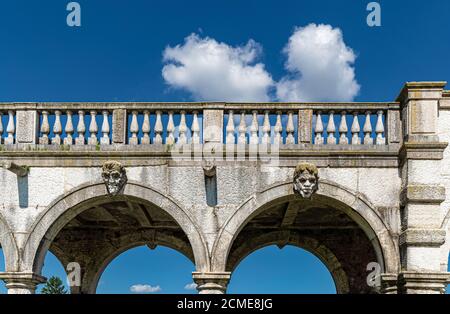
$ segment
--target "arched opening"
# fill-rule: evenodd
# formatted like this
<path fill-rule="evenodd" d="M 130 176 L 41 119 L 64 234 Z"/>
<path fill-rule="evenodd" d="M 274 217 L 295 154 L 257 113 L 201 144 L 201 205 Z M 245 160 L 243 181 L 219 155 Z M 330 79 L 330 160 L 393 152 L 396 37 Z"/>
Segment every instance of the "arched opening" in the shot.
<path fill-rule="evenodd" d="M 241 293 L 284 294 L 292 293 L 299 294 L 332 294 L 336 293 L 336 288 L 331 274 L 324 263 L 316 256 L 306 250 L 290 245 L 280 248 L 275 245 L 271 245 L 266 247 L 259 249 L 243 259 L 233 272 L 233 277 L 228 287 L 228 293 Z"/>
<path fill-rule="evenodd" d="M 48 279 L 54 276 L 62 280 L 62 284 L 67 292 L 70 292 L 67 282 L 66 278 L 67 276 L 65 268 L 61 262 L 52 252 L 48 251 L 45 257 L 44 264 L 42 270 L 42 275 Z M 42 293 L 43 284 L 36 291 L 36 293 Z"/>
<path fill-rule="evenodd" d="M 277 184 L 253 196 L 241 205 L 236 212 L 225 224 L 221 231 L 213 249 L 212 267 L 218 270 L 233 271 L 245 257 L 254 251 L 269 245 L 277 245 L 281 247 L 292 245 L 305 249 L 317 256 L 326 266 L 332 275 L 338 293 L 376 293 L 380 291 L 379 281 L 368 281 L 375 263 L 379 272 L 396 272 L 399 264 L 398 253 L 386 227 L 378 214 L 369 203 L 358 195 L 342 188 L 333 183 L 323 180 L 317 193 L 312 200 L 304 199 L 294 194 L 291 183 Z"/>
<path fill-rule="evenodd" d="M 147 246 L 140 246 L 128 250 L 122 253 L 110 262 L 100 277 L 96 293 L 101 294 L 121 294 L 132 293 L 136 294 L 153 293 L 178 294 L 187 293 L 196 293 L 195 285 L 192 284 L 192 277 L 191 273 L 195 270 L 195 266 L 190 259 L 185 256 L 178 251 L 162 246 L 151 248 Z"/>
<path fill-rule="evenodd" d="M 72 287 L 72 293 L 95 293 L 101 275 L 109 263 L 116 257 L 131 248 L 144 245 L 154 248 L 160 245 L 168 247 L 181 253 L 194 263 L 195 269 L 201 271 L 208 266 L 203 241 L 196 227 L 183 210 L 174 201 L 151 189 L 129 182 L 121 195 L 113 196 L 107 194 L 104 184 L 96 184 L 79 188 L 56 200 L 38 219 L 39 227 L 34 229 L 27 241 L 28 251 L 33 254 L 25 255 L 24 260 L 35 273 L 40 273 L 46 252 L 51 251 L 65 268 L 70 264 L 76 266 L 68 277 L 72 280 L 80 279 L 80 287 Z"/>
<path fill-rule="evenodd" d="M 4 249 L 0 248 L 0 271 L 3 272 L 5 271 L 5 259 L 4 255 L 3 250 Z M 5 287 L 5 282 L 2 280 L 0 280 L 0 294 L 6 294 L 7 292 L 6 285 Z"/>

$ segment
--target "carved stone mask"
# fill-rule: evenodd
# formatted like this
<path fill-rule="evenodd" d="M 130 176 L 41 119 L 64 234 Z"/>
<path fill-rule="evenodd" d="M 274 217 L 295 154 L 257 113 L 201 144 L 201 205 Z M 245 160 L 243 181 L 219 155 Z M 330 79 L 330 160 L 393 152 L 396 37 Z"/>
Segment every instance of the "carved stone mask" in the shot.
<path fill-rule="evenodd" d="M 294 187 L 294 191 L 299 194 L 302 198 L 310 199 L 314 193 L 318 190 L 318 180 L 319 180 L 317 167 L 315 165 L 307 163 L 300 163 L 296 168 L 294 174 L 294 181 L 293 183 Z"/>
<path fill-rule="evenodd" d="M 102 177 L 106 186 L 108 193 L 112 195 L 117 195 L 121 191 L 125 184 L 127 180 L 126 172 L 124 167 L 120 163 L 116 161 L 108 161 L 103 164 L 102 171 Z"/>

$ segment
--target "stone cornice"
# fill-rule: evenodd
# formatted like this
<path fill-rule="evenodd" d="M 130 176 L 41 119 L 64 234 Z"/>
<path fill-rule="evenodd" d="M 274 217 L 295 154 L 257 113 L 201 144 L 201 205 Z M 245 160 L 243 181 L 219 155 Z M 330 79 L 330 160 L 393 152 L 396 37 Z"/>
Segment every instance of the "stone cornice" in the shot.
<path fill-rule="evenodd" d="M 256 160 L 250 160 L 249 156 L 254 156 L 248 144 L 242 154 L 238 155 L 235 150 L 231 157 L 227 155 L 226 146 L 221 144 L 212 145 L 208 144 L 197 146 L 197 151 L 190 145 L 191 150 L 187 153 L 181 150 L 174 154 L 172 150 L 174 146 L 160 145 L 138 145 L 134 147 L 127 145 L 120 144 L 101 146 L 86 145 L 81 146 L 31 145 L 0 146 L 4 149 L 0 151 L 0 161 L 11 162 L 32 167 L 48 167 L 52 166 L 65 167 L 101 166 L 104 161 L 111 159 L 116 159 L 120 161 L 126 166 L 148 166 L 165 164 L 174 165 L 190 165 L 201 164 L 202 149 L 215 147 L 215 155 L 220 157 L 217 164 L 233 162 L 237 164 L 264 163 L 262 158 L 270 158 L 281 166 L 295 167 L 299 161 L 308 161 L 313 162 L 320 167 L 365 167 L 398 168 L 398 144 L 372 146 L 370 145 L 338 145 L 334 146 L 328 145 L 321 146 L 317 145 L 282 145 L 278 154 L 257 155 Z M 203 157 L 208 157 L 204 150 Z M 243 156 L 245 160 L 239 160 Z"/>
<path fill-rule="evenodd" d="M 446 235 L 446 231 L 442 229 L 407 229 L 400 234 L 399 239 L 399 245 L 418 246 L 435 246 L 439 247 L 445 243 Z"/>
<path fill-rule="evenodd" d="M 439 160 L 443 159 L 443 155 L 444 151 L 449 144 L 445 142 L 404 142 L 399 152 L 399 156 L 402 161 L 409 159 L 424 160 Z"/>
<path fill-rule="evenodd" d="M 424 203 L 439 204 L 445 201 L 446 196 L 445 193 L 445 187 L 440 185 L 408 185 L 401 190 L 400 196 L 400 200 L 402 204 L 413 203 Z"/>
<path fill-rule="evenodd" d="M 445 86 L 446 86 L 447 82 L 443 81 L 438 81 L 434 82 L 406 82 L 403 87 L 396 99 L 397 102 L 404 103 L 409 100 L 420 99 L 438 99 L 443 95 L 440 93 L 439 97 L 432 97 L 428 96 L 426 92 L 431 92 L 442 91 Z"/>

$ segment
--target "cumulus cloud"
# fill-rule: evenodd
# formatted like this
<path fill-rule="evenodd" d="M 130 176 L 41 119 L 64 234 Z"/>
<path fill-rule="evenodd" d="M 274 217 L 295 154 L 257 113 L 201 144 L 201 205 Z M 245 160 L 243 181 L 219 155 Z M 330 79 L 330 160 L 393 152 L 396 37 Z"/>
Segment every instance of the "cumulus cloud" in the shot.
<path fill-rule="evenodd" d="M 184 44 L 173 47 L 168 46 L 163 53 L 163 60 L 165 64 L 162 70 L 162 75 L 167 84 L 174 88 L 183 89 L 189 91 L 195 100 L 210 101 L 270 101 L 269 90 L 274 84 L 270 74 L 265 69 L 264 64 L 257 62 L 262 50 L 261 46 L 251 39 L 245 45 L 233 47 L 225 43 L 218 42 L 210 37 L 201 38 L 194 33 L 184 39 Z"/>
<path fill-rule="evenodd" d="M 161 291 L 161 287 L 159 285 L 155 286 L 153 286 L 146 284 L 135 284 L 130 287 L 130 292 L 137 293 L 154 293 L 159 292 Z"/>
<path fill-rule="evenodd" d="M 189 283 L 191 284 L 186 284 L 184 288 L 186 290 L 195 290 L 197 288 L 197 284 L 195 283 Z"/>
<path fill-rule="evenodd" d="M 360 87 L 356 80 L 353 65 L 356 57 L 352 49 L 345 44 L 341 30 L 328 25 L 322 25 L 310 24 L 305 27 L 296 28 L 289 40 L 283 51 L 287 57 L 285 67 L 289 74 L 280 80 L 277 84 L 277 98 L 282 101 L 352 101 L 359 91 Z"/>

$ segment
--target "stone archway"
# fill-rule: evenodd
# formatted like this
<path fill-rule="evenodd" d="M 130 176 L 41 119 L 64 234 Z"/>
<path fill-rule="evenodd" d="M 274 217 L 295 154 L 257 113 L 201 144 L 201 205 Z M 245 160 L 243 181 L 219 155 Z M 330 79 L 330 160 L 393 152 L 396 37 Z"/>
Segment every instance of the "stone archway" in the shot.
<path fill-rule="evenodd" d="M 278 245 L 280 248 L 286 245 L 292 245 L 303 249 L 315 255 L 326 267 L 331 274 L 338 294 L 344 294 L 349 293 L 349 280 L 339 261 L 330 249 L 315 239 L 306 237 L 294 232 L 278 231 L 275 231 L 259 235 L 255 238 L 252 238 L 251 243 L 242 243 L 234 250 L 232 255 L 227 259 L 227 270 L 234 271 L 241 261 L 254 252 L 270 245 Z"/>
<path fill-rule="evenodd" d="M 273 185 L 247 199 L 224 224 L 220 231 L 212 250 L 212 269 L 217 272 L 230 271 L 233 262 L 229 262 L 230 258 L 240 259 L 240 257 L 233 257 L 239 249 L 242 241 L 250 243 L 258 239 L 266 239 L 258 245 L 264 246 L 275 242 L 280 245 L 291 243 L 300 242 L 292 227 L 284 226 L 285 220 L 292 224 L 295 219 L 294 209 L 300 207 L 320 208 L 324 214 L 332 213 L 337 215 L 342 212 L 342 221 L 349 225 L 339 227 L 343 229 L 348 228 L 352 233 L 351 238 L 365 249 L 357 254 L 367 255 L 364 263 L 375 261 L 379 264 L 383 273 L 397 273 L 399 266 L 399 254 L 386 226 L 376 210 L 365 197 L 327 180 L 321 180 L 319 189 L 311 203 L 296 204 L 298 198 L 294 193 L 291 182 L 286 182 Z M 350 244 L 346 247 L 338 241 L 330 242 L 322 234 L 317 247 L 327 247 L 339 260 L 345 257 L 345 250 L 351 248 Z M 309 231 L 302 234 L 303 237 L 314 238 L 317 234 L 316 230 L 320 230 L 321 226 L 316 226 Z M 277 224 L 273 222 L 273 216 L 280 212 L 284 212 L 284 219 Z M 284 239 L 275 237 L 269 238 L 265 235 L 270 229 L 278 236 L 284 232 Z M 362 286 L 361 274 L 359 274 L 359 284 L 353 283 L 353 291 L 357 291 L 356 285 Z M 335 235 L 348 234 L 350 231 L 336 230 Z M 246 249 L 241 250 L 244 255 L 252 250 L 249 244 Z M 347 292 L 347 288 L 338 288 L 338 292 Z M 319 256 L 322 255 L 310 248 L 309 251 Z M 344 267 L 348 273 L 351 267 Z M 308 218 L 307 213 L 302 219 Z M 354 281 L 350 276 L 348 281 Z M 267 224 L 271 219 L 271 225 Z M 366 263 L 363 270 L 366 271 Z M 339 278 L 345 278 L 341 274 Z M 338 220 L 340 216 L 336 216 Z"/>
<path fill-rule="evenodd" d="M 92 261 L 88 259 L 84 262 L 87 270 L 83 273 L 91 279 L 84 292 L 92 292 L 93 283 L 96 275 L 104 269 L 103 265 L 112 257 L 119 252 L 140 244 L 163 245 L 177 249 L 194 261 L 197 271 L 205 271 L 209 269 L 209 259 L 205 243 L 197 225 L 193 222 L 188 213 L 172 199 L 161 192 L 137 182 L 129 181 L 119 195 L 115 196 L 109 195 L 103 182 L 85 184 L 70 191 L 50 204 L 36 220 L 25 243 L 23 258 L 21 262 L 21 270 L 40 274 L 46 252 L 51 248 L 60 260 L 65 261 L 78 254 L 82 257 L 89 257 L 89 252 L 83 256 L 78 247 L 71 250 L 67 243 L 95 244 L 99 252 L 104 252 Z M 93 232 L 70 233 L 81 222 L 84 227 L 89 227 L 89 223 L 84 220 L 83 214 L 91 215 L 98 215 L 100 211 L 114 212 L 116 216 L 124 220 L 121 225 L 131 226 L 141 219 L 129 216 L 122 211 L 133 210 L 134 206 L 147 206 L 165 218 L 171 229 L 163 232 L 156 229 L 160 226 L 155 225 L 148 228 L 123 228 L 119 230 L 111 230 L 107 228 L 95 228 Z M 182 249 L 183 245 L 190 248 L 186 251 Z M 175 237 L 181 241 L 177 244 Z M 107 227 L 107 222 L 102 225 Z"/>

